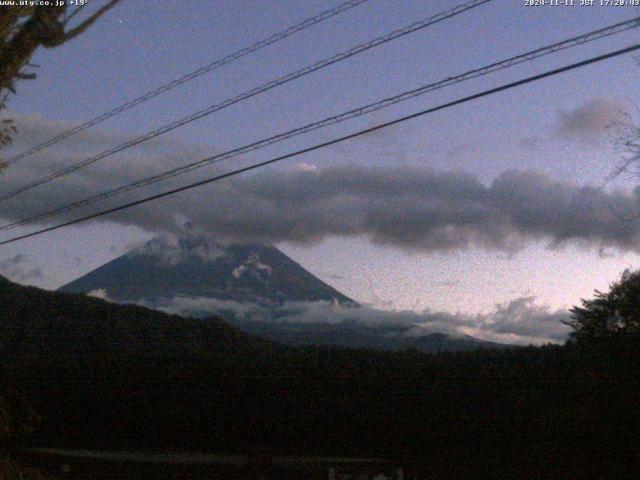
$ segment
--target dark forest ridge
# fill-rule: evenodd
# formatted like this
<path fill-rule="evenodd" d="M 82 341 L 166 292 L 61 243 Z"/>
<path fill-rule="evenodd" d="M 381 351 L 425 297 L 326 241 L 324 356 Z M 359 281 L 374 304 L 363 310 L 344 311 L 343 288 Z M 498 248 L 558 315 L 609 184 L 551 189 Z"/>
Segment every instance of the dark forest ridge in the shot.
<path fill-rule="evenodd" d="M 120 305 L 84 295 L 52 292 L 33 287 L 22 287 L 0 276 L 0 305 L 2 310 L 0 356 L 18 359 L 47 359 L 71 356 L 86 356 L 93 357 L 103 354 L 121 354 L 163 356 L 196 354 L 229 349 L 241 351 L 251 349 L 267 348 L 271 344 L 245 333 L 215 317 L 204 320 L 188 319 L 134 305 Z"/>
<path fill-rule="evenodd" d="M 3 382 L 18 386 L 43 419 L 30 443 L 46 447 L 106 450 L 245 453 L 263 447 L 274 456 L 333 456 L 389 458 L 418 472 L 448 472 L 456 478 L 490 474 L 497 469 L 519 479 L 539 474 L 556 477 L 568 468 L 586 475 L 614 465 L 626 468 L 638 459 L 619 449 L 621 439 L 629 442 L 639 432 L 637 374 L 640 369 L 640 357 L 627 349 L 592 349 L 571 345 L 422 355 L 415 350 L 395 352 L 313 347 L 297 348 L 285 347 L 252 337 L 218 319 L 193 320 L 136 306 L 112 304 L 99 299 L 20 286 L 0 277 L 1 334 L 2 338 L 0 373 Z"/>

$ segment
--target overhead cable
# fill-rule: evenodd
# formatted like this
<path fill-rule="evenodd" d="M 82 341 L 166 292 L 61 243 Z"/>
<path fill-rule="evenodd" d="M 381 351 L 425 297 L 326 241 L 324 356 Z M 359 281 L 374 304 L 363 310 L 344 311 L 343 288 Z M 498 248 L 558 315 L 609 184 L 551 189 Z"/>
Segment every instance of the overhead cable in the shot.
<path fill-rule="evenodd" d="M 39 235 L 114 213 L 169 196 L 215 182 L 288 159 L 337 144 L 360 136 L 441 110 L 517 87 L 612 58 L 635 51 L 640 49 L 640 43 L 632 46 L 539 74 L 493 88 L 418 112 L 353 133 L 267 160 L 193 183 L 150 196 L 65 222 L 6 240 L 0 242 L 0 246 L 9 244 Z"/>
<path fill-rule="evenodd" d="M 294 34 L 365 3 L 370 0 L 350 0 L 315 16 L 308 18 L 297 24 L 246 47 L 184 75 L 179 78 L 160 86 L 113 109 L 49 139 L 5 161 L 8 166 L 60 142 L 69 137 L 85 130 L 162 94 L 176 87 L 217 69 L 232 62 L 282 40 Z"/>
<path fill-rule="evenodd" d="M 177 167 L 92 196 L 31 215 L 11 223 L 0 226 L 0 230 L 7 230 L 48 218 L 134 190 L 216 163 L 236 157 L 315 130 L 356 118 L 427 93 L 520 64 L 556 52 L 577 46 L 640 26 L 640 17 L 616 24 L 540 48 L 451 77 L 360 107 L 239 147 L 186 165 Z"/>
<path fill-rule="evenodd" d="M 255 88 L 187 116 L 81 161 L 40 178 L 0 196 L 0 202 L 7 200 L 32 189 L 89 166 L 103 159 L 162 135 L 238 103 L 297 79 L 399 38 L 450 18 L 477 7 L 493 0 L 473 0 L 471 1 L 407 26 L 328 58 L 320 61 Z"/>

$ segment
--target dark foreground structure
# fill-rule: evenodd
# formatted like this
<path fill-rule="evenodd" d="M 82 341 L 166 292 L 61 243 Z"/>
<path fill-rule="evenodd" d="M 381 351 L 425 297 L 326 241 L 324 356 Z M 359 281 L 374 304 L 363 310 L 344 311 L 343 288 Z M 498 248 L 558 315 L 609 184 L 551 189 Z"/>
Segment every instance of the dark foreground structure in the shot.
<path fill-rule="evenodd" d="M 45 473 L 80 479 L 123 479 L 127 478 L 146 479 L 204 478 L 294 480 L 339 480 L 346 479 L 373 480 L 407 480 L 417 478 L 403 468 L 390 461 L 378 459 L 364 459 L 329 457 L 289 457 L 275 456 L 263 450 L 255 450 L 246 455 L 164 454 L 140 454 L 38 449 L 16 451 L 13 457 L 24 463 L 38 468 Z"/>

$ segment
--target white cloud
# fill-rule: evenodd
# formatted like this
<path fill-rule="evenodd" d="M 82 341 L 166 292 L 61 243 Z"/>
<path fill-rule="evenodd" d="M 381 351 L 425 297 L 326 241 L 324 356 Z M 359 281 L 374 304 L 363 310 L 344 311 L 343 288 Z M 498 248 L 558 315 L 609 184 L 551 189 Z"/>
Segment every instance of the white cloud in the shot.
<path fill-rule="evenodd" d="M 219 245 L 213 236 L 200 233 L 193 235 L 186 233 L 179 237 L 170 235 L 160 235 L 132 249 L 127 255 L 132 256 L 141 256 L 148 255 L 152 256 L 164 266 L 174 266 L 184 262 L 190 257 L 195 257 L 200 259 L 205 262 L 211 262 L 224 255 L 224 251 Z"/>
<path fill-rule="evenodd" d="M 295 167 L 295 170 L 303 172 L 315 172 L 318 170 L 317 165 L 304 162 L 300 162 L 302 163 L 298 163 Z"/>
<path fill-rule="evenodd" d="M 164 302 L 160 308 L 165 311 L 182 315 L 211 314 L 228 311 L 233 312 L 237 319 L 270 322 L 274 321 L 307 324 L 327 323 L 331 324 L 354 323 L 371 328 L 388 329 L 396 329 L 397 334 L 411 336 L 423 336 L 433 333 L 443 333 L 458 337 L 466 335 L 489 341 L 527 345 L 532 344 L 559 343 L 566 339 L 569 328 L 560 321 L 569 318 L 568 312 L 562 310 L 552 311 L 547 307 L 536 305 L 533 297 L 524 297 L 496 306 L 493 312 L 477 315 L 468 315 L 426 310 L 421 312 L 405 311 L 387 311 L 366 306 L 355 308 L 325 301 L 311 302 L 289 302 L 274 309 L 268 309 L 261 305 L 234 302 L 201 297 L 195 298 L 178 296 Z"/>
<path fill-rule="evenodd" d="M 626 118 L 629 113 L 629 105 L 616 99 L 608 98 L 593 98 L 574 110 L 559 112 L 559 124 L 558 133 L 565 138 L 578 140 L 585 143 L 595 145 L 608 135 L 612 133 L 614 128 L 620 125 Z"/>

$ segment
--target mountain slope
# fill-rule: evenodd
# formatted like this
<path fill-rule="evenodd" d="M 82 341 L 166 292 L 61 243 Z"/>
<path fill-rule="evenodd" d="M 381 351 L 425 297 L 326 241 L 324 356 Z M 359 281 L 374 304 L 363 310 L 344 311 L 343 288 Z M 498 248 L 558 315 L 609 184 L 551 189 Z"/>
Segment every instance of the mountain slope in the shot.
<path fill-rule="evenodd" d="M 502 345 L 473 338 L 434 333 L 419 336 L 411 335 L 412 324 L 397 325 L 392 328 L 381 326 L 369 326 L 365 311 L 357 308 L 358 304 L 332 287 L 323 282 L 274 247 L 257 245 L 242 245 L 220 246 L 206 237 L 189 235 L 175 240 L 159 237 L 60 288 L 61 292 L 94 293 L 120 303 L 132 302 L 190 317 L 203 318 L 213 314 L 250 333 L 269 340 L 295 346 L 317 345 L 386 350 L 404 350 L 412 348 L 427 352 L 471 350 L 483 347 L 492 348 Z M 312 309 L 316 312 L 315 319 L 304 318 Z"/>
<path fill-rule="evenodd" d="M 295 301 L 332 301 L 355 304 L 352 300 L 320 280 L 274 247 L 257 245 L 236 245 L 221 247 L 204 238 L 190 236 L 174 241 L 161 238 L 152 240 L 142 247 L 124 255 L 63 286 L 58 290 L 63 292 L 84 293 L 101 290 L 110 298 L 118 302 L 138 302 L 142 300 L 151 304 L 176 296 L 213 298 L 238 302 L 251 302 L 261 305 Z"/>
<path fill-rule="evenodd" d="M 45 359 L 62 355 L 83 356 L 123 353 L 154 355 L 203 354 L 215 351 L 269 348 L 269 343 L 258 339 L 214 317 L 201 320 L 185 318 L 133 305 L 119 305 L 83 295 L 46 291 L 38 288 L 20 286 L 0 276 L 0 358 Z"/>

